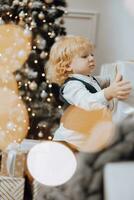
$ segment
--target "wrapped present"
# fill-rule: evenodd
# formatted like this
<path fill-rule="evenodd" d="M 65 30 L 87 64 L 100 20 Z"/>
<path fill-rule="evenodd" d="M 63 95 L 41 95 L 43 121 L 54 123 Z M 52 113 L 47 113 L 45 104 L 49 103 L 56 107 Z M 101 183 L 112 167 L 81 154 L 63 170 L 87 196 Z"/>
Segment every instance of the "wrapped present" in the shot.
<path fill-rule="evenodd" d="M 0 175 L 5 176 L 22 177 L 24 176 L 25 167 L 26 159 L 26 154 L 19 152 L 18 151 L 15 155 L 13 152 L 2 152 L 1 168 Z"/>
<path fill-rule="evenodd" d="M 25 182 L 24 178 L 20 178 L 10 177 L 0 176 L 0 199 L 3 200 L 23 200 L 24 198 L 24 182 Z"/>
<path fill-rule="evenodd" d="M 40 142 L 41 141 L 26 139 L 24 139 L 20 144 L 16 143 L 11 143 L 7 148 L 5 152 L 2 152 L 1 168 L 0 173 L 1 176 L 20 177 L 23 177 L 25 172 L 26 166 L 26 156 L 28 152 L 32 147 Z"/>

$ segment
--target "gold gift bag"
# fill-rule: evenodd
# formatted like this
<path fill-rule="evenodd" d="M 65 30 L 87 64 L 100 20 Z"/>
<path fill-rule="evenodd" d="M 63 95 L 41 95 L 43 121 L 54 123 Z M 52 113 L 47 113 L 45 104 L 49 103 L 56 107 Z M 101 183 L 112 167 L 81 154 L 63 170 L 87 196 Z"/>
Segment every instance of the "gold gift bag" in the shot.
<path fill-rule="evenodd" d="M 3 200 L 23 200 L 24 198 L 24 186 L 25 180 L 24 178 L 8 177 L 4 176 L 0 176 L 0 199 Z"/>

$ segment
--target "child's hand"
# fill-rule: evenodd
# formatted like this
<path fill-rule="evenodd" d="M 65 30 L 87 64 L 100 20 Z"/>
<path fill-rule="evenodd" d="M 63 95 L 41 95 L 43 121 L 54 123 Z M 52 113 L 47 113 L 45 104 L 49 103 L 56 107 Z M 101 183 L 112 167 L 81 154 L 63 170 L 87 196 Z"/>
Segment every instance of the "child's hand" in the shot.
<path fill-rule="evenodd" d="M 129 81 L 126 81 L 122 79 L 122 75 L 121 74 L 117 74 L 115 81 L 108 87 L 104 89 L 104 94 L 107 100 L 112 100 L 110 99 L 116 98 L 120 100 L 124 100 L 127 99 L 131 91 L 131 85 Z"/>

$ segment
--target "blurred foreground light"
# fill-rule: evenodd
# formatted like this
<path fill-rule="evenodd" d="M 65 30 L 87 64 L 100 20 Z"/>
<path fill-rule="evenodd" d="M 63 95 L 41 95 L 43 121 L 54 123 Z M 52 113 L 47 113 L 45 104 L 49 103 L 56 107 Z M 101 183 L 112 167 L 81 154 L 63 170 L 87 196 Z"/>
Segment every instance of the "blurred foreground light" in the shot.
<path fill-rule="evenodd" d="M 63 184 L 69 180 L 73 175 L 75 172 L 77 165 L 76 159 L 73 153 L 69 148 L 64 145 L 60 143 L 50 141 L 46 141 L 39 144 L 38 144 L 32 148 L 28 154 L 27 161 L 28 170 L 35 180 L 42 184 L 49 186 L 57 186 Z"/>

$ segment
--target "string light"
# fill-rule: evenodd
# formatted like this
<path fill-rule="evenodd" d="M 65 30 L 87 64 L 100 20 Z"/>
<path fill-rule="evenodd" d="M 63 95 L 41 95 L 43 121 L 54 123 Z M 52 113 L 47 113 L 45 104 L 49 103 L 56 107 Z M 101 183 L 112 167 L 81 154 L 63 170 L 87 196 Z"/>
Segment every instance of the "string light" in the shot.
<path fill-rule="evenodd" d="M 34 60 L 34 63 L 37 64 L 38 62 L 38 60 Z"/>
<path fill-rule="evenodd" d="M 51 34 L 51 32 L 48 32 L 49 37 Z"/>
<path fill-rule="evenodd" d="M 21 142 L 21 140 L 22 139 L 18 138 L 18 142 Z"/>
<path fill-rule="evenodd" d="M 48 95 L 52 97 L 54 95 L 51 93 Z"/>
<path fill-rule="evenodd" d="M 28 80 L 28 84 L 31 84 L 30 80 L 29 82 Z"/>
<path fill-rule="evenodd" d="M 52 140 L 52 136 L 48 136 L 48 140 Z"/>
<path fill-rule="evenodd" d="M 52 84 L 49 84 L 48 87 L 51 88 L 52 88 Z"/>
<path fill-rule="evenodd" d="M 47 98 L 47 102 L 50 102 L 52 100 L 49 98 Z"/>
<path fill-rule="evenodd" d="M 32 100 L 30 97 L 29 99 L 30 103 Z"/>
<path fill-rule="evenodd" d="M 21 101 L 22 97 L 21 96 L 18 97 Z"/>
<path fill-rule="evenodd" d="M 61 109 L 63 107 L 60 105 L 58 105 L 58 108 Z"/>
<path fill-rule="evenodd" d="M 46 74 L 42 73 L 42 77 L 45 77 L 45 75 Z"/>
<path fill-rule="evenodd" d="M 31 108 L 26 109 L 30 112 L 31 110 Z"/>
<path fill-rule="evenodd" d="M 33 45 L 33 49 L 36 49 L 38 47 L 34 46 Z"/>
<path fill-rule="evenodd" d="M 29 96 L 26 96 L 25 99 L 28 100 L 29 100 Z"/>
<path fill-rule="evenodd" d="M 32 116 L 35 117 L 35 113 L 32 113 Z"/>
<path fill-rule="evenodd" d="M 12 94 L 15 94 L 15 91 L 12 91 Z"/>

